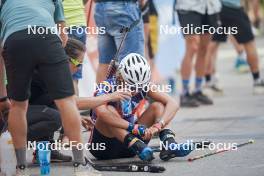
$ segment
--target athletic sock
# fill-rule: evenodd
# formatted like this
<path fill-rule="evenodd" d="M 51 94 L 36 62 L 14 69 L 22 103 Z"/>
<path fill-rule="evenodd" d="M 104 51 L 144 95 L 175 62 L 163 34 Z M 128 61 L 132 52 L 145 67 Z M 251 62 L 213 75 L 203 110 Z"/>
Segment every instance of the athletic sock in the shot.
<path fill-rule="evenodd" d="M 74 163 L 85 164 L 84 156 L 83 151 L 84 150 L 79 150 L 75 147 L 72 148 L 73 157 L 73 161 Z"/>
<path fill-rule="evenodd" d="M 17 161 L 17 165 L 18 167 L 21 166 L 26 166 L 26 148 L 25 147 L 23 148 L 15 149 L 15 152 Z"/>
<path fill-rule="evenodd" d="M 189 84 L 190 80 L 189 79 L 187 80 L 182 80 L 183 91 L 183 95 L 185 95 L 189 94 Z"/>
<path fill-rule="evenodd" d="M 195 92 L 201 92 L 202 90 L 202 86 L 203 78 L 199 77 L 196 77 L 195 80 Z"/>
<path fill-rule="evenodd" d="M 256 73 L 252 73 L 252 74 L 254 81 L 256 81 L 260 79 L 260 73 L 258 72 L 254 72 Z"/>
<path fill-rule="evenodd" d="M 211 74 L 207 74 L 205 77 L 205 79 L 207 83 L 211 81 Z"/>

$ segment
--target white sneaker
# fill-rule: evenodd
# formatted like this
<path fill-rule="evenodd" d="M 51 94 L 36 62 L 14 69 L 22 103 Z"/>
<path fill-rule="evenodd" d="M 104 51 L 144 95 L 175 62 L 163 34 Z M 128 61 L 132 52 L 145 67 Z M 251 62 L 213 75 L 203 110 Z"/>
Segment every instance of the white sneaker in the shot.
<path fill-rule="evenodd" d="M 85 158 L 85 164 L 75 163 L 74 164 L 74 176 L 102 176 L 102 174 L 98 171 L 93 168 L 89 162 L 87 158 Z"/>
<path fill-rule="evenodd" d="M 253 94 L 257 95 L 262 94 L 264 94 L 264 80 L 262 79 L 260 79 L 254 82 Z"/>

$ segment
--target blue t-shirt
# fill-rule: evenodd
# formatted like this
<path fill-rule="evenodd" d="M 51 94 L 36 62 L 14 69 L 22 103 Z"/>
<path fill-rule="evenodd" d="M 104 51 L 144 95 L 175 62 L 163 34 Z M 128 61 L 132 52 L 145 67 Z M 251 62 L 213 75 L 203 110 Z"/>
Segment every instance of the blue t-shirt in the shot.
<path fill-rule="evenodd" d="M 116 108 L 121 117 L 129 122 L 134 123 L 136 119 L 135 118 L 135 114 L 137 110 L 137 108 L 141 101 L 142 100 L 147 96 L 147 92 L 142 91 L 131 97 L 131 99 L 125 101 L 119 102 L 111 102 L 107 104 L 111 105 Z M 112 93 L 116 91 L 117 85 L 116 79 L 117 78 L 113 77 L 109 79 L 100 83 L 97 87 L 94 96 L 98 96 Z M 92 118 L 95 122 L 96 118 L 96 114 L 93 110 L 92 114 Z"/>
<path fill-rule="evenodd" d="M 242 7 L 241 2 L 240 0 L 221 0 L 223 5 L 228 7 L 235 8 L 241 8 Z"/>
<path fill-rule="evenodd" d="M 0 19 L 2 24 L 1 31 L 1 39 L 4 43 L 8 36 L 15 32 L 25 29 L 27 29 L 29 25 L 34 26 L 55 27 L 55 22 L 65 21 L 63 9 L 62 0 L 55 0 L 53 3 L 53 0 L 6 0 L 1 9 Z"/>

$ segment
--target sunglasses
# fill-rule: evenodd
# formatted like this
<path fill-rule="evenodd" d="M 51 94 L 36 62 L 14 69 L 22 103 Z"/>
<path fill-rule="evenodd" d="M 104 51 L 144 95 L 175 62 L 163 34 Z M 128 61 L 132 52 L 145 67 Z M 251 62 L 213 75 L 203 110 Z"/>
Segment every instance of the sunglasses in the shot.
<path fill-rule="evenodd" d="M 76 67 L 78 68 L 82 66 L 84 64 L 81 62 L 77 60 L 79 59 L 74 58 L 70 58 L 70 62 Z"/>

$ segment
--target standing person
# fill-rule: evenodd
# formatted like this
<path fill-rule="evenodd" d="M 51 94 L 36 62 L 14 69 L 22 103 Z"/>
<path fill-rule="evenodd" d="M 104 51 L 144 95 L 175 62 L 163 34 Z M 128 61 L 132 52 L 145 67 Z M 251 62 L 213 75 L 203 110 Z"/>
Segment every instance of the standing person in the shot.
<path fill-rule="evenodd" d="M 241 4 L 240 0 L 221 0 L 223 5 L 222 11 L 221 11 L 220 15 L 223 27 L 237 27 L 237 34 L 233 35 L 237 42 L 243 46 L 246 53 L 247 59 L 248 64 L 249 64 L 253 79 L 253 93 L 257 93 L 256 94 L 264 92 L 264 80 L 260 78 L 259 64 L 259 60 L 255 43 L 254 37 L 251 26 L 250 21 L 248 16 L 245 12 Z M 220 43 L 227 40 L 227 35 L 223 34 L 215 34 L 210 44 L 210 48 L 208 50 L 207 57 L 210 58 L 212 54 L 213 51 L 217 51 L 219 47 Z"/>
<path fill-rule="evenodd" d="M 68 29 L 68 35 L 71 39 L 72 38 L 76 39 L 80 41 L 85 45 L 86 45 L 86 37 L 88 30 L 86 33 L 86 20 L 83 2 L 82 0 L 64 0 L 63 2 L 65 18 Z M 74 85 L 75 91 L 78 96 L 78 88 L 77 90 L 79 80 L 82 79 L 82 67 L 81 65 L 78 69 L 78 71 L 73 75 Z"/>
<path fill-rule="evenodd" d="M 181 68 L 181 74 L 182 78 L 183 90 L 181 98 L 181 106 L 186 107 L 197 107 L 201 104 L 210 105 L 214 102 L 202 93 L 202 86 L 203 78 L 205 75 L 205 56 L 208 44 L 210 40 L 211 36 L 209 33 L 202 33 L 202 30 L 200 34 L 196 33 L 189 33 L 184 35 L 186 45 L 186 49 Z M 179 20 L 182 27 L 192 28 L 189 26 L 193 25 L 193 28 L 196 29 L 203 27 L 207 29 L 210 27 L 217 27 L 219 22 L 218 17 L 218 13 L 221 9 L 221 4 L 219 0 L 202 0 L 204 1 L 196 0 L 189 1 L 183 0 L 178 0 L 176 4 L 176 8 L 178 13 Z M 197 56 L 196 60 L 195 69 L 196 76 L 195 81 L 195 89 L 192 95 L 189 87 L 191 74 L 193 66 L 192 67 L 193 60 L 195 56 Z"/>
<path fill-rule="evenodd" d="M 105 27 L 105 33 L 98 35 L 99 64 L 97 72 L 96 79 L 97 83 L 105 80 L 108 68 L 110 62 L 113 58 L 121 41 L 123 34 L 119 31 L 124 27 L 128 27 L 139 19 L 140 21 L 128 34 L 125 40 L 118 59 L 124 58 L 128 54 L 133 52 L 138 54 L 144 55 L 144 29 L 139 4 L 137 0 L 95 0 L 96 3 L 95 8 L 95 12 L 94 16 L 97 27 Z"/>
<path fill-rule="evenodd" d="M 81 123 L 79 114 L 74 97 L 74 91 L 70 72 L 68 64 L 68 60 L 63 48 L 68 38 L 62 33 L 61 38 L 51 30 L 56 27 L 55 22 L 63 25 L 64 21 L 63 8 L 61 0 L 9 0 L 2 4 L 0 20 L 2 24 L 1 35 L 3 47 L 3 54 L 7 74 L 8 88 L 8 96 L 11 100 L 11 105 L 8 118 L 9 130 L 12 136 L 17 160 L 17 175 L 26 175 L 26 145 L 27 127 L 26 116 L 28 104 L 30 85 L 31 80 L 34 70 L 38 70 L 43 80 L 47 86 L 49 94 L 55 101 L 56 105 L 60 111 L 65 132 L 74 145 L 81 143 Z M 85 162 L 82 150 L 78 150 L 76 147 L 72 147 L 74 162 L 74 166 L 76 174 L 80 173 Z M 36 33 L 28 31 L 29 25 L 39 31 L 45 31 L 44 34 Z"/>

